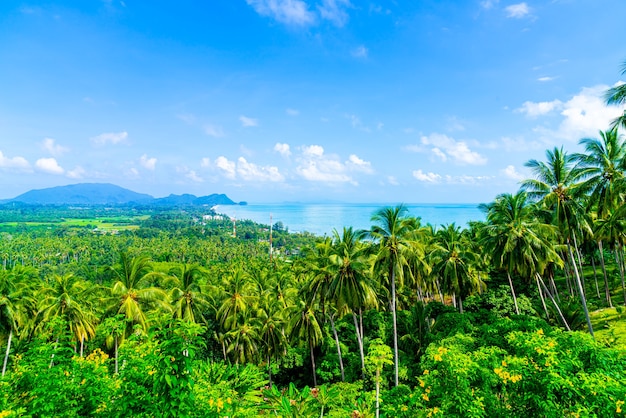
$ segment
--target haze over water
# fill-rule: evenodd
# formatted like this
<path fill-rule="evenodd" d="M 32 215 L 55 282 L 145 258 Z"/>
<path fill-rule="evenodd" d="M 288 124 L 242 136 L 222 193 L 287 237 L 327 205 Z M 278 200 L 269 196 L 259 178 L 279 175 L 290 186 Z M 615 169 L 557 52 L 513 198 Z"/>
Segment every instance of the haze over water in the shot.
<path fill-rule="evenodd" d="M 227 215 L 238 220 L 248 219 L 261 224 L 270 224 L 270 214 L 272 224 L 280 222 L 292 232 L 301 232 L 306 231 L 319 235 L 331 235 L 334 228 L 341 232 L 344 226 L 351 226 L 355 229 L 368 229 L 372 226 L 371 217 L 374 212 L 386 206 L 396 206 L 392 204 L 372 203 L 359 204 L 349 203 L 312 204 L 308 203 L 270 203 L 268 204 L 249 204 L 245 206 L 231 205 L 220 205 L 215 208 L 216 212 Z M 475 221 L 484 220 L 484 215 L 478 208 L 478 204 L 406 204 L 410 214 L 420 218 L 423 225 L 428 223 L 437 226 L 454 223 L 459 226 L 466 227 L 469 221 Z"/>

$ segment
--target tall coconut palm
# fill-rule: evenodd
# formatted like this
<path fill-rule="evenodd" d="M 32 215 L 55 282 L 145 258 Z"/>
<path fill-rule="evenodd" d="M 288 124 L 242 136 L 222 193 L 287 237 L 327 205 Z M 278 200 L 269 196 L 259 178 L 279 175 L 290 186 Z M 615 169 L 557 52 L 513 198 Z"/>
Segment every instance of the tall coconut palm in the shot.
<path fill-rule="evenodd" d="M 393 207 L 386 207 L 376 211 L 370 220 L 375 223 L 365 235 L 374 240 L 377 246 L 374 270 L 383 273 L 389 281 L 391 298 L 390 309 L 392 314 L 394 349 L 394 381 L 396 387 L 399 383 L 398 335 L 397 328 L 396 299 L 397 286 L 403 283 L 405 268 L 408 264 L 410 249 L 410 235 L 417 225 L 415 218 L 409 216 L 407 208 L 403 205 Z"/>
<path fill-rule="evenodd" d="M 350 227 L 344 227 L 341 237 L 337 231 L 333 230 L 333 239 L 331 253 L 329 258 L 332 264 L 332 277 L 328 287 L 328 299 L 335 305 L 335 309 L 330 316 L 331 325 L 335 338 L 340 361 L 340 365 L 343 382 L 344 374 L 339 341 L 337 335 L 334 320 L 335 312 L 342 313 L 348 311 L 352 311 L 361 359 L 362 372 L 365 368 L 364 357 L 363 337 L 356 320 L 356 312 L 368 307 L 373 307 L 377 305 L 376 294 L 370 281 L 368 257 L 368 249 L 360 240 L 357 233 Z"/>
<path fill-rule="evenodd" d="M 40 289 L 40 310 L 38 315 L 43 324 L 57 318 L 61 318 L 80 347 L 80 355 L 82 356 L 84 342 L 95 335 L 96 315 L 95 317 L 93 304 L 89 297 L 93 292 L 94 287 L 72 274 L 55 275 L 49 284 Z"/>
<path fill-rule="evenodd" d="M 136 324 L 140 325 L 143 330 L 147 331 L 149 325 L 146 313 L 152 309 L 159 308 L 166 312 L 170 310 L 167 293 L 155 285 L 156 280 L 163 276 L 153 271 L 150 261 L 146 256 L 139 256 L 131 257 L 127 252 L 120 252 L 118 264 L 111 269 L 115 277 L 113 285 L 109 290 L 109 301 L 112 311 L 116 314 L 123 314 L 127 320 L 128 325 L 126 334 L 132 331 L 132 327 Z"/>
<path fill-rule="evenodd" d="M 559 228 L 563 240 L 567 247 L 568 257 L 575 275 L 575 280 L 581 302 L 587 321 L 589 332 L 593 336 L 593 330 L 588 311 L 585 295 L 572 246 L 578 254 L 577 237 L 583 234 L 592 234 L 582 202 L 585 190 L 582 186 L 582 181 L 584 174 L 582 167 L 578 165 L 575 156 L 567 154 L 561 147 L 546 151 L 547 162 L 531 160 L 524 164 L 531 169 L 535 178 L 522 181 L 522 188 L 527 191 L 530 198 L 538 200 L 544 207 L 552 213 L 552 221 Z"/>
<path fill-rule="evenodd" d="M 437 244 L 431 254 L 434 265 L 432 270 L 434 274 L 441 278 L 445 290 L 455 295 L 458 302 L 459 309 L 462 314 L 463 311 L 462 302 L 464 298 L 484 287 L 484 283 L 477 272 L 477 267 L 480 261 L 478 254 L 473 251 L 469 243 L 465 238 L 462 229 L 453 223 L 438 231 L 435 237 Z"/>
<path fill-rule="evenodd" d="M 287 345 L 285 330 L 286 325 L 285 320 L 285 313 L 282 302 L 274 297 L 274 295 L 268 293 L 260 302 L 259 310 L 257 311 L 258 319 L 260 323 L 259 338 L 262 342 L 262 346 L 260 350 L 267 362 L 269 381 L 269 385 L 272 385 L 271 363 L 273 359 L 278 359 L 286 349 Z"/>
<path fill-rule="evenodd" d="M 535 279 L 535 273 L 543 274 L 543 270 L 548 263 L 561 261 L 554 249 L 554 239 L 557 235 L 557 230 L 555 226 L 541 222 L 535 214 L 535 208 L 528 200 L 526 192 L 520 191 L 514 195 L 506 193 L 498 196 L 492 203 L 480 206 L 486 213 L 487 222 L 483 229 L 485 233 L 483 240 L 486 252 L 490 254 L 495 267 L 506 271 L 517 314 L 520 314 L 511 275 L 519 274 L 528 281 Z"/>
<path fill-rule="evenodd" d="M 317 387 L 317 381 L 314 348 L 321 344 L 323 337 L 322 328 L 315 313 L 315 309 L 311 304 L 304 300 L 300 300 L 297 306 L 292 309 L 290 322 L 289 326 L 291 339 L 298 342 L 307 344 L 310 351 L 310 355 L 312 370 L 314 387 Z"/>
<path fill-rule="evenodd" d="M 620 84 L 613 87 L 606 91 L 605 96 L 606 103 L 610 105 L 621 105 L 626 104 L 626 84 Z M 616 129 L 619 127 L 626 128 L 626 109 L 623 114 L 615 119 L 612 123 L 612 128 Z M 626 60 L 622 65 L 622 75 L 626 75 Z"/>
<path fill-rule="evenodd" d="M 191 265 L 183 264 L 173 267 L 170 271 L 169 275 L 164 282 L 165 286 L 170 289 L 170 297 L 173 310 L 173 317 L 183 319 L 184 321 L 198 323 L 206 323 L 205 313 L 209 308 L 210 303 L 203 291 L 203 285 L 202 281 L 206 273 L 199 265 Z"/>
<path fill-rule="evenodd" d="M 0 270 L 0 334 L 6 334 L 7 340 L 7 344 L 2 369 L 2 378 L 5 375 L 11 348 L 13 335 L 19 335 L 21 331 L 34 316 L 36 309 L 34 294 L 36 279 L 36 273 L 33 268 L 15 267 L 12 270 Z"/>

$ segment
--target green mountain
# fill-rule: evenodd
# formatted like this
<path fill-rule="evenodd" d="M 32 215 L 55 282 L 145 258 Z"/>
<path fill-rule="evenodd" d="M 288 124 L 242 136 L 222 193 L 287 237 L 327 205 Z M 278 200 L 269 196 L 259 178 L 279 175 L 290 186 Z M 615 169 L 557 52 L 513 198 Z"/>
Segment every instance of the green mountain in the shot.
<path fill-rule="evenodd" d="M 116 185 L 105 183 L 84 183 L 78 184 L 33 190 L 29 191 L 14 198 L 3 201 L 2 203 L 18 203 L 34 205 L 129 205 L 187 206 L 207 205 L 211 206 L 220 204 L 229 205 L 236 203 L 223 194 L 213 194 L 208 196 L 198 197 L 189 194 L 175 195 L 157 199 L 150 195 L 135 192 Z"/>

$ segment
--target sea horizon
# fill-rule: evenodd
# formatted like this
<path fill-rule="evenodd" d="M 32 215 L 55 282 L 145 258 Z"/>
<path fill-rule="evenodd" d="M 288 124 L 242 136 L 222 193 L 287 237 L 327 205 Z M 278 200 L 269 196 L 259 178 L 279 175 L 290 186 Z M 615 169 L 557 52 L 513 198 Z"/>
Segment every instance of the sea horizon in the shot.
<path fill-rule="evenodd" d="M 371 216 L 378 210 L 384 207 L 397 206 L 397 203 L 390 204 L 380 203 L 352 203 L 334 202 L 314 203 L 292 202 L 283 202 L 279 203 L 249 203 L 245 205 L 218 205 L 214 207 L 216 212 L 238 220 L 249 220 L 266 225 L 280 223 L 291 232 L 309 232 L 320 236 L 331 235 L 333 230 L 342 231 L 343 227 L 351 227 L 355 229 L 369 229 L 372 225 Z M 481 203 L 403 203 L 410 215 L 420 218 L 422 225 L 430 224 L 436 227 L 453 223 L 464 228 L 471 221 L 480 221 L 486 219 L 483 213 L 478 207 Z"/>

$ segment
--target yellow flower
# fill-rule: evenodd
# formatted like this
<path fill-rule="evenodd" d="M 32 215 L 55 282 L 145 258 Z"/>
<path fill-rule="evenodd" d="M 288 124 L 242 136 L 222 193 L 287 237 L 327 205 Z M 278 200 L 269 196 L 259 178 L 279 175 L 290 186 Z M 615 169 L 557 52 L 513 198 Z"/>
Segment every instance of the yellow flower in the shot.
<path fill-rule="evenodd" d="M 401 410 L 401 411 L 406 412 L 404 411 L 408 411 L 408 407 L 406 405 L 402 405 Z"/>
<path fill-rule="evenodd" d="M 543 329 L 540 328 L 537 332 L 537 334 L 542 335 L 544 335 Z"/>
<path fill-rule="evenodd" d="M 427 369 L 425 370 L 424 370 L 423 374 L 426 375 L 428 375 L 429 374 L 429 370 Z"/>
<path fill-rule="evenodd" d="M 217 403 L 217 408 L 218 412 L 221 411 L 222 408 L 223 410 L 224 404 L 221 398 L 218 398 Z"/>
<path fill-rule="evenodd" d="M 436 361 L 440 361 L 438 362 L 442 361 L 442 356 L 439 354 L 435 354 L 433 357 L 433 359 Z"/>
<path fill-rule="evenodd" d="M 420 387 L 424 387 L 425 386 L 425 382 L 423 380 L 419 379 L 418 379 Z"/>
<path fill-rule="evenodd" d="M 502 363 L 501 363 L 504 368 L 505 366 L 506 368 L 507 364 L 505 360 L 502 360 Z"/>
<path fill-rule="evenodd" d="M 429 401 L 429 396 L 425 393 L 426 394 L 422 394 L 422 397 L 424 401 Z"/>

